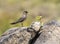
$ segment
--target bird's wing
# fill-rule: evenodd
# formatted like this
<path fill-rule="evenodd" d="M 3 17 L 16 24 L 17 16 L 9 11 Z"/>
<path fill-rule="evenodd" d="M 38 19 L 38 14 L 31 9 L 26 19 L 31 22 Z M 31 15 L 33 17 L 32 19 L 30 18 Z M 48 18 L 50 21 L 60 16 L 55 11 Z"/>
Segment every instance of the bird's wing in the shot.
<path fill-rule="evenodd" d="M 15 22 L 11 23 L 12 24 L 16 24 L 20 22 L 22 22 L 26 19 L 23 17 L 22 17 Z"/>
<path fill-rule="evenodd" d="M 21 18 L 17 20 L 17 22 L 21 22 L 25 20 L 27 18 L 22 17 Z"/>

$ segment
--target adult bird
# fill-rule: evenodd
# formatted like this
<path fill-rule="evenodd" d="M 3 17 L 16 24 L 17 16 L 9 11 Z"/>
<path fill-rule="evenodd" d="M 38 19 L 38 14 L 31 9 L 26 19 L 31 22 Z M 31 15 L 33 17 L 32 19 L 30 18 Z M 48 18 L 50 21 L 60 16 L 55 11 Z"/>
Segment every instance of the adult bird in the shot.
<path fill-rule="evenodd" d="M 13 25 L 14 24 L 21 23 L 21 24 L 23 28 L 23 21 L 25 21 L 27 17 L 27 13 L 29 12 L 25 11 L 24 10 L 22 17 L 15 22 L 11 23 Z"/>

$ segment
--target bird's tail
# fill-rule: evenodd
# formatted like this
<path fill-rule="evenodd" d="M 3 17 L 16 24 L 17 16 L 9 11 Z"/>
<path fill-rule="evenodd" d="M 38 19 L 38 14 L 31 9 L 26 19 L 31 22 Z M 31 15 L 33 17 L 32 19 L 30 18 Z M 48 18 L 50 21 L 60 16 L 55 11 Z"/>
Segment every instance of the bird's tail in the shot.
<path fill-rule="evenodd" d="M 14 23 L 10 23 L 13 25 L 18 23 L 20 22 L 12 22 Z"/>

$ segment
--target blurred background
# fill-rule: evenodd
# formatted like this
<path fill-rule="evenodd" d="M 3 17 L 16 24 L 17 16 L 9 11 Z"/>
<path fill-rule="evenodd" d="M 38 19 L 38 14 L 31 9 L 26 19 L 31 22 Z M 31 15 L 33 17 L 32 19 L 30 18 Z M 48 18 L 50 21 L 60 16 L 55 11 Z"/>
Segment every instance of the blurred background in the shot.
<path fill-rule="evenodd" d="M 8 29 L 14 27 L 21 27 L 21 24 L 19 23 L 15 25 L 11 25 L 10 23 L 15 21 L 20 18 L 24 10 L 26 10 L 30 13 L 28 13 L 28 17 L 26 21 L 24 21 L 24 26 L 29 26 L 31 23 L 32 22 L 34 21 L 36 16 L 39 15 L 43 16 L 44 17 L 40 20 L 44 23 L 45 23 L 51 20 L 55 20 L 55 19 L 59 21 L 60 21 L 60 0 L 0 0 L 0 35 L 6 31 Z"/>

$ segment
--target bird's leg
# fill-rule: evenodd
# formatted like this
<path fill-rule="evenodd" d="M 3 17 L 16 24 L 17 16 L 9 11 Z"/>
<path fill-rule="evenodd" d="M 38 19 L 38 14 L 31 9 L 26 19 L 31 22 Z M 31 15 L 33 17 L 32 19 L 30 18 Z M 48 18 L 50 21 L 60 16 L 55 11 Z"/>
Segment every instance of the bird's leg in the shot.
<path fill-rule="evenodd" d="M 23 26 L 23 21 L 21 24 L 22 28 Z"/>

